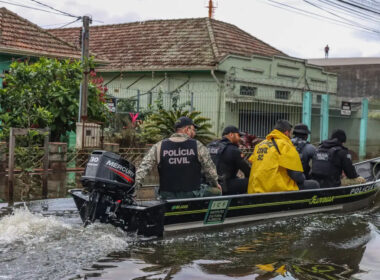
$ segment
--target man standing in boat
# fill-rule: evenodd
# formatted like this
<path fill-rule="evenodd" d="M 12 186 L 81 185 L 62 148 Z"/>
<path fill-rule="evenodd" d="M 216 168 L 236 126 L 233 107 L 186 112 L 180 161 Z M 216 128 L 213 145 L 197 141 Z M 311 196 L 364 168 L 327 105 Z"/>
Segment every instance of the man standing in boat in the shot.
<path fill-rule="evenodd" d="M 202 143 L 194 139 L 197 127 L 191 119 L 187 117 L 180 117 L 176 122 L 174 127 L 176 132 L 168 138 L 161 141 L 152 146 L 149 152 L 143 159 L 136 173 L 136 188 L 141 187 L 143 180 L 150 170 L 156 165 L 158 169 L 160 186 L 159 192 L 162 199 L 186 198 L 210 196 L 221 195 L 221 188 L 218 182 L 218 178 L 214 164 L 211 159 L 207 149 Z M 210 184 L 210 186 L 201 185 L 201 171 L 205 175 L 207 180 Z"/>
<path fill-rule="evenodd" d="M 318 148 L 312 162 L 312 177 L 318 181 L 323 188 L 332 187 L 337 187 L 341 185 L 352 185 L 364 183 L 367 181 L 358 175 L 355 168 L 352 163 L 351 156 L 348 152 L 347 148 L 342 145 L 346 142 L 346 134 L 344 130 L 340 129 L 335 129 L 332 133 L 330 139 L 323 141 Z M 341 181 L 342 170 L 347 177 Z"/>
<path fill-rule="evenodd" d="M 219 176 L 219 182 L 223 189 L 223 194 L 241 194 L 247 192 L 248 181 L 250 170 L 250 166 L 244 159 L 241 152 L 238 147 L 242 134 L 237 127 L 231 125 L 226 127 L 223 131 L 221 140 L 214 141 L 208 145 L 209 152 L 213 161 L 216 166 L 217 172 Z M 238 178 L 237 174 L 240 169 L 244 174 L 245 178 Z"/>
<path fill-rule="evenodd" d="M 310 133 L 308 126 L 302 123 L 295 125 L 293 131 L 293 136 L 294 136 L 291 140 L 300 156 L 304 172 L 306 179 L 310 179 L 311 177 L 311 172 L 310 163 L 314 155 L 315 155 L 316 149 L 314 146 L 307 141 L 308 136 Z"/>
<path fill-rule="evenodd" d="M 256 146 L 253 153 L 249 159 L 252 164 L 248 187 L 248 193 L 264 193 L 269 192 L 292 191 L 303 189 L 308 189 L 319 188 L 318 182 L 311 180 L 305 180 L 303 169 L 299 154 L 290 139 L 292 125 L 286 120 L 278 120 L 273 130 L 266 136 L 266 140 L 263 141 Z"/>

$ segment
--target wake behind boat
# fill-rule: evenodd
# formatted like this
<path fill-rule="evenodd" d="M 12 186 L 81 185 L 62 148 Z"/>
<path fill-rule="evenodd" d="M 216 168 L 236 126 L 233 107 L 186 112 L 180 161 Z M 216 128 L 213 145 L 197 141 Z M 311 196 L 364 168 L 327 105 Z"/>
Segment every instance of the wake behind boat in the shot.
<path fill-rule="evenodd" d="M 225 225 L 232 225 L 267 219 L 314 213 L 337 211 L 353 211 L 371 206 L 380 187 L 380 157 L 354 164 L 358 174 L 368 180 L 364 184 L 341 187 L 285 192 L 234 195 L 185 199 L 136 201 L 130 193 L 133 192 L 134 168 L 131 164 L 115 154 L 103 151 L 94 151 L 90 157 L 82 181 L 84 189 L 75 189 L 70 191 L 85 225 L 98 220 L 104 223 L 110 223 L 127 231 L 133 231 L 146 236 L 161 236 L 166 233 L 178 231 Z"/>

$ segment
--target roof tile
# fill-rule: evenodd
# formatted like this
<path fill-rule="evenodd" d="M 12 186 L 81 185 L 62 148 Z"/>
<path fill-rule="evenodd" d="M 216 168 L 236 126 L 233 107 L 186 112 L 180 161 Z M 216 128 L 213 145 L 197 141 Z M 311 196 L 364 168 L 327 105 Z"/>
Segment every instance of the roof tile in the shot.
<path fill-rule="evenodd" d="M 80 58 L 81 54 L 80 50 L 76 47 L 66 42 L 34 24 L 12 12 L 4 8 L 0 8 L 0 51 L 4 53 L 4 52 L 25 54 L 39 56 L 43 55 L 55 57 Z"/>
<path fill-rule="evenodd" d="M 110 25 L 94 26 L 90 27 L 90 50 L 111 62 L 98 71 L 115 71 L 162 70 L 213 69 L 226 55 L 233 54 L 247 56 L 255 54 L 266 56 L 280 55 L 287 56 L 287 55 L 233 25 L 223 22 L 206 18 L 197 18 L 193 19 L 158 20 Z M 80 28 L 66 28 L 64 29 L 49 29 L 51 33 L 74 45 L 79 46 L 79 40 Z"/>

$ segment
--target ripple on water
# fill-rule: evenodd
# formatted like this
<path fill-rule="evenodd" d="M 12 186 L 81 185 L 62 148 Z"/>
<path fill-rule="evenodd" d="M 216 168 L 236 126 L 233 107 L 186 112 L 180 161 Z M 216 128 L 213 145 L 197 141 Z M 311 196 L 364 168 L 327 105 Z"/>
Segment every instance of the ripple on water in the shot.
<path fill-rule="evenodd" d="M 65 276 L 76 272 L 82 267 L 90 264 L 100 257 L 104 256 L 113 251 L 125 249 L 128 245 L 128 241 L 132 238 L 127 236 L 124 232 L 110 225 L 96 224 L 83 228 L 81 223 L 67 223 L 66 219 L 52 216 L 46 218 L 40 214 L 33 214 L 26 209 L 17 209 L 14 214 L 4 217 L 0 221 L 0 279 L 61 279 Z"/>

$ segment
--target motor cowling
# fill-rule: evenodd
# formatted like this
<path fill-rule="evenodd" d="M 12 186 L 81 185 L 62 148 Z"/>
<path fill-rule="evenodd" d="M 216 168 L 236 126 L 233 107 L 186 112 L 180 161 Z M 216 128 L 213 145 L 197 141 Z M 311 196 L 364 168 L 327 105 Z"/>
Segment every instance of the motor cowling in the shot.
<path fill-rule="evenodd" d="M 91 154 L 85 169 L 85 173 L 81 178 L 82 185 L 88 192 L 96 191 L 114 196 L 123 196 L 127 194 L 132 193 L 135 181 L 135 166 L 131 163 L 124 159 L 119 155 L 110 152 L 99 150 L 95 150 Z"/>
<path fill-rule="evenodd" d="M 73 195 L 77 205 L 82 220 L 85 226 L 96 221 L 103 223 L 109 223 L 122 229 L 128 231 L 135 231 L 146 236 L 162 236 L 164 228 L 164 221 L 165 203 L 157 201 L 151 205 L 146 206 L 136 205 L 136 201 L 132 195 L 135 181 L 135 166 L 119 155 L 105 151 L 97 150 L 92 152 L 86 166 L 84 174 L 80 179 L 85 190 L 78 194 Z"/>

